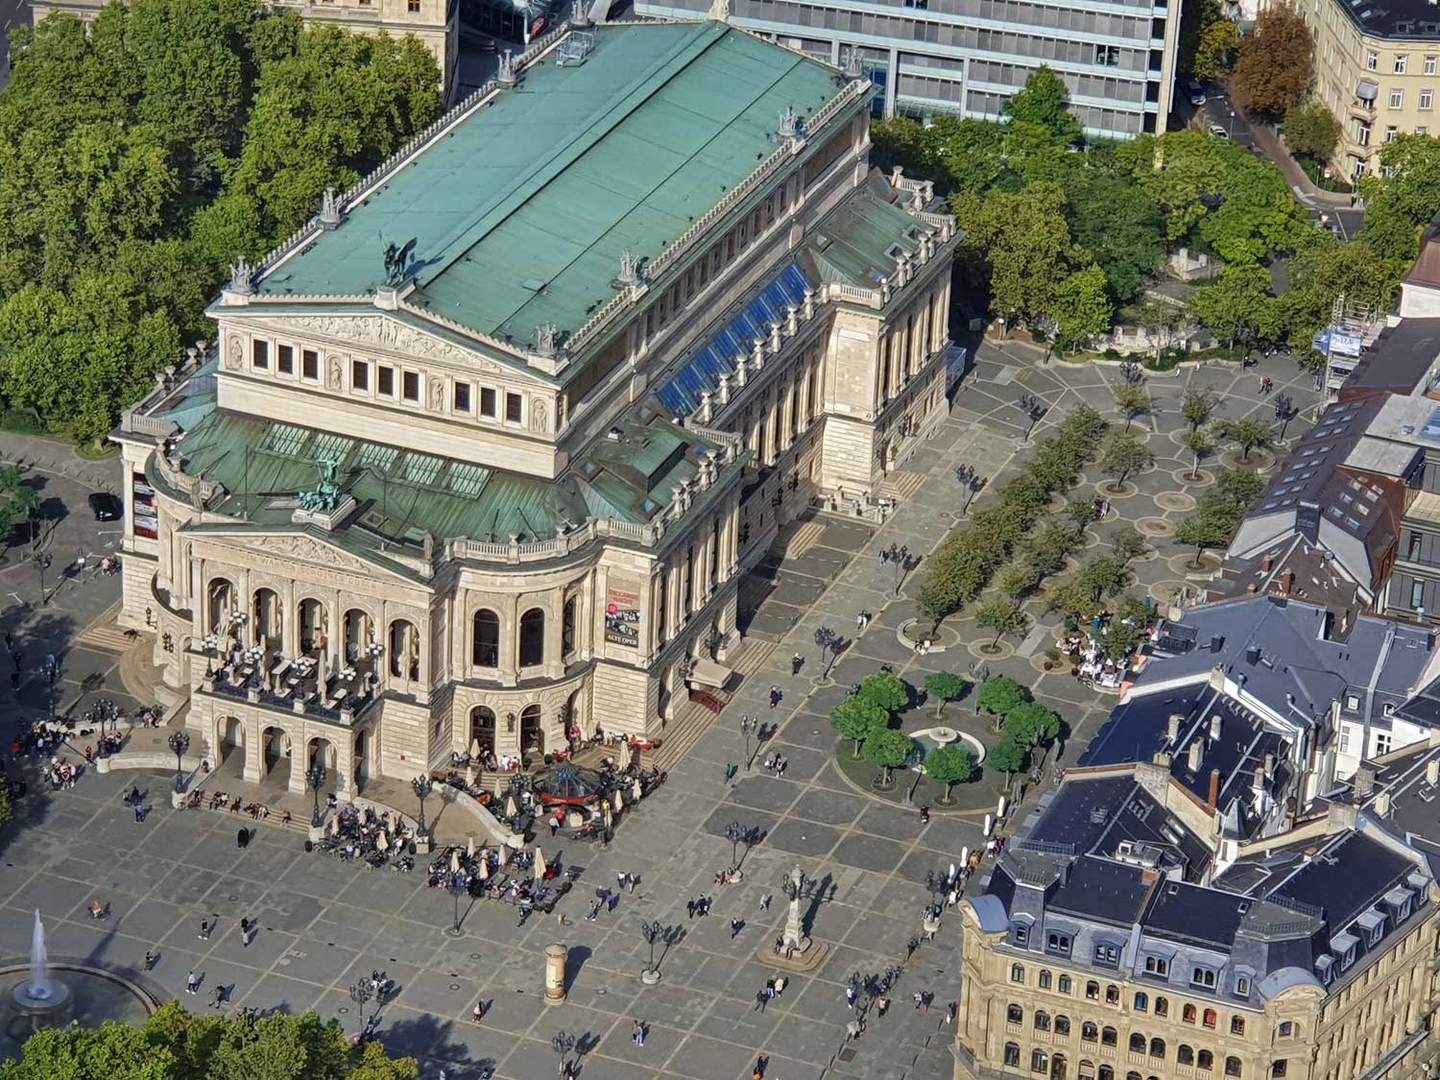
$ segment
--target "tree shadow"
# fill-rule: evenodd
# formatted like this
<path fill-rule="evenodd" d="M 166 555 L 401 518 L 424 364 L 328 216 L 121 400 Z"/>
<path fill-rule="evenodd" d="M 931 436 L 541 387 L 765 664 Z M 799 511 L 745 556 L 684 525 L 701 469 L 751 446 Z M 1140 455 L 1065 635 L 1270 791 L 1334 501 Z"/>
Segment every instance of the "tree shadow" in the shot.
<path fill-rule="evenodd" d="M 395 1021 L 377 1030 L 375 1036 L 392 1056 L 410 1056 L 431 1061 L 442 1067 L 450 1080 L 480 1080 L 493 1074 L 497 1062 L 490 1058 L 472 1059 L 470 1048 L 462 1041 L 452 1038 L 456 1028 L 455 1021 L 427 1014 Z M 438 1075 L 438 1071 L 422 1067 L 422 1076 Z"/>

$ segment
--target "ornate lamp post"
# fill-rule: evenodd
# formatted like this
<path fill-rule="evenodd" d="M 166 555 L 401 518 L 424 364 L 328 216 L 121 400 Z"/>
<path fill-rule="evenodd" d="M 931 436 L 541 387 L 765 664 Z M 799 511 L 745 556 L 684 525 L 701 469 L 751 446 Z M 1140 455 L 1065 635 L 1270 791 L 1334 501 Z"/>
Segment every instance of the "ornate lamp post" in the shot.
<path fill-rule="evenodd" d="M 366 1008 L 374 993 L 368 979 L 362 978 L 349 987 L 349 999 L 358 1006 L 358 1014 L 360 1023 L 357 1038 L 363 1038 L 366 1027 Z"/>
<path fill-rule="evenodd" d="M 646 985 L 653 985 L 659 981 L 660 973 L 655 963 L 655 945 L 662 935 L 662 927 L 658 921 L 650 921 L 641 923 L 641 932 L 643 938 L 649 947 L 649 958 L 647 966 L 642 971 L 641 976 L 642 982 Z"/>
<path fill-rule="evenodd" d="M 1299 412 L 1294 406 L 1293 398 L 1289 394 L 1281 393 L 1275 398 L 1274 410 L 1276 418 L 1282 422 L 1278 440 L 1283 445 L 1288 424 Z"/>
<path fill-rule="evenodd" d="M 750 751 L 750 734 L 755 731 L 757 726 L 757 721 L 755 717 L 749 714 L 740 716 L 740 725 L 744 739 L 745 755 L 744 759 L 746 771 L 750 770 L 752 763 L 752 755 Z"/>
<path fill-rule="evenodd" d="M 463 875 L 459 873 L 451 875 L 446 887 L 452 897 L 454 909 L 453 925 L 446 930 L 447 936 L 458 937 L 462 936 L 461 924 L 460 899 L 468 895 L 468 888 Z"/>
<path fill-rule="evenodd" d="M 174 790 L 178 793 L 184 791 L 184 779 L 182 771 L 182 759 L 190 744 L 189 735 L 183 731 L 176 731 L 170 735 L 167 741 L 171 751 L 176 757 L 176 772 L 174 780 Z"/>
<path fill-rule="evenodd" d="M 552 1037 L 551 1044 L 552 1050 L 557 1054 L 558 1062 L 557 1073 L 562 1079 L 568 1077 L 571 1071 L 567 1055 L 575 1049 L 576 1042 L 575 1035 L 562 1031 L 557 1033 Z"/>
<path fill-rule="evenodd" d="M 321 824 L 321 813 L 319 801 L 319 795 L 326 778 L 326 770 L 324 765 L 318 758 L 310 765 L 306 775 L 307 782 L 313 792 L 314 802 L 312 817 L 312 826 L 318 828 Z"/>
<path fill-rule="evenodd" d="M 412 781 L 412 788 L 419 802 L 419 815 L 417 825 L 417 833 L 422 834 L 426 833 L 426 824 L 424 807 L 426 798 L 433 792 L 433 779 L 427 774 L 415 777 Z"/>

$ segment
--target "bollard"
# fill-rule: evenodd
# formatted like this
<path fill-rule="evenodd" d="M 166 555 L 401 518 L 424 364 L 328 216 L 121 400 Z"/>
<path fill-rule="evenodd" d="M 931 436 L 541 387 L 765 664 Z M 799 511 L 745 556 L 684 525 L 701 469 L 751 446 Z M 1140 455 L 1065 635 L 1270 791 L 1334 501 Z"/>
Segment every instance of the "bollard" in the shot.
<path fill-rule="evenodd" d="M 545 950 L 545 1004 L 556 1004 L 564 1002 L 566 994 L 565 985 L 566 963 L 568 951 L 566 946 L 559 944 L 549 944 Z"/>

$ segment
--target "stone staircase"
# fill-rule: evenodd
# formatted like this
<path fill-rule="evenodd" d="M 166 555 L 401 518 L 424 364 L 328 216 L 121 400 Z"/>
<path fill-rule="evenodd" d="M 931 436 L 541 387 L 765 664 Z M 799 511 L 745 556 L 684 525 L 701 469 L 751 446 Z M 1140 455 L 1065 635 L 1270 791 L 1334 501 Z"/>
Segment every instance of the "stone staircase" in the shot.
<path fill-rule="evenodd" d="M 687 700 L 677 711 L 677 715 L 667 724 L 663 741 L 657 750 L 642 752 L 642 762 L 646 765 L 667 770 L 675 766 L 701 738 L 718 715 L 705 704 L 695 700 Z M 763 666 L 775 647 L 773 642 L 763 641 L 752 637 L 746 639 L 736 654 L 732 656 L 732 669 L 738 678 L 745 678 L 755 673 Z M 726 704 L 733 695 L 728 692 L 718 692 L 710 696 Z"/>

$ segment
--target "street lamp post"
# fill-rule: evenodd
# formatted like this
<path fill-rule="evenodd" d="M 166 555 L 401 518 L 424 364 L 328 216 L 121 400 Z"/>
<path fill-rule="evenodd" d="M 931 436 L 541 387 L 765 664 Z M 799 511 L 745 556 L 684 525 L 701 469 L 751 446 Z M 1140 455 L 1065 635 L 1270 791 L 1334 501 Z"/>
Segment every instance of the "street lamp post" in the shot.
<path fill-rule="evenodd" d="M 190 742 L 189 735 L 183 731 L 176 731 L 170 735 L 167 741 L 171 751 L 176 757 L 176 772 L 174 780 L 174 790 L 178 793 L 184 791 L 184 780 L 182 770 L 182 759 L 184 754 L 188 749 Z"/>
<path fill-rule="evenodd" d="M 449 936 L 458 937 L 462 935 L 461 924 L 460 900 L 468 894 L 468 889 L 463 875 L 456 873 L 451 876 L 447 885 L 447 889 L 451 894 L 454 906 L 454 914 L 453 925 L 445 931 Z"/>
<path fill-rule="evenodd" d="M 655 963 L 655 946 L 662 934 L 661 924 L 657 921 L 650 921 L 641 923 L 641 930 L 642 936 L 649 948 L 649 959 L 646 967 L 641 974 L 642 984 L 653 985 L 659 981 L 660 973 Z"/>
<path fill-rule="evenodd" d="M 551 1043 L 552 1050 L 557 1054 L 558 1061 L 557 1074 L 563 1080 L 569 1076 L 571 1071 L 567 1056 L 575 1047 L 576 1040 L 573 1034 L 564 1031 L 556 1033 L 552 1038 Z"/>
<path fill-rule="evenodd" d="M 1282 392 L 1276 397 L 1274 407 L 1275 417 L 1281 421 L 1281 427 L 1278 442 L 1284 444 L 1286 430 L 1291 419 L 1297 414 L 1292 397 Z"/>
<path fill-rule="evenodd" d="M 51 557 L 48 553 L 32 552 L 32 558 L 36 563 L 39 574 L 40 593 L 39 598 L 39 606 L 44 607 L 47 602 L 47 596 L 45 582 L 45 571 L 51 564 Z"/>
<path fill-rule="evenodd" d="M 428 775 L 420 775 L 412 780 L 412 788 L 419 802 L 419 815 L 417 825 L 417 834 L 424 834 L 426 830 L 425 812 L 424 808 L 426 799 L 431 793 L 433 789 L 433 779 Z"/>
<path fill-rule="evenodd" d="M 374 993 L 369 981 L 362 977 L 354 984 L 349 987 L 349 999 L 358 1006 L 359 1024 L 358 1038 L 363 1038 L 366 1027 L 366 1008 Z"/>
<path fill-rule="evenodd" d="M 751 733 L 756 730 L 757 722 L 755 717 L 749 714 L 740 716 L 740 725 L 744 739 L 745 760 L 744 760 L 746 772 L 751 769 L 753 757 L 750 751 L 750 739 Z"/>
<path fill-rule="evenodd" d="M 326 770 L 324 765 L 318 758 L 312 763 L 307 771 L 306 779 L 313 792 L 314 802 L 312 817 L 312 826 L 318 828 L 321 824 L 321 813 L 319 801 L 319 795 L 326 778 Z"/>
<path fill-rule="evenodd" d="M 1028 442 L 1034 426 L 1044 415 L 1045 410 L 1043 404 L 1038 397 L 1031 393 L 1027 392 L 1021 395 L 1017 404 L 1028 420 L 1028 424 L 1022 441 Z"/>

